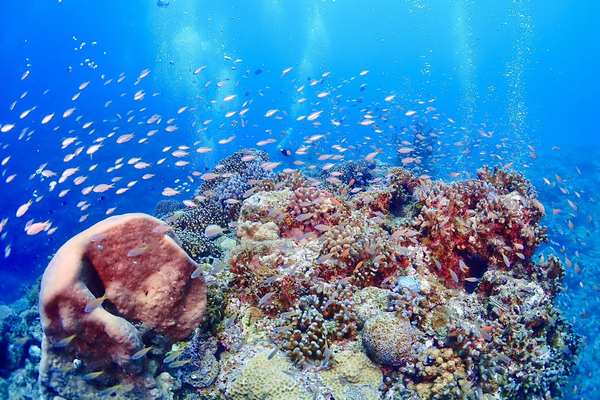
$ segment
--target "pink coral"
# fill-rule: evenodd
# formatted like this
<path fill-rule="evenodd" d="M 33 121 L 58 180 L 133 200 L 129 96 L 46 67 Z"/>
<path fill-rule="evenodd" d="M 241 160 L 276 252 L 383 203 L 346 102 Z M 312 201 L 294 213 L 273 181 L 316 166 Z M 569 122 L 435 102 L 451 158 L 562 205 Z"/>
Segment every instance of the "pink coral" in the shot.
<path fill-rule="evenodd" d="M 312 232 L 319 234 L 323 231 L 318 228 L 336 225 L 341 221 L 343 217 L 349 215 L 349 211 L 347 207 L 330 192 L 309 186 L 310 187 L 301 187 L 295 190 L 287 208 L 287 214 L 285 220 L 284 236 L 291 237 L 299 236 L 299 234 Z"/>

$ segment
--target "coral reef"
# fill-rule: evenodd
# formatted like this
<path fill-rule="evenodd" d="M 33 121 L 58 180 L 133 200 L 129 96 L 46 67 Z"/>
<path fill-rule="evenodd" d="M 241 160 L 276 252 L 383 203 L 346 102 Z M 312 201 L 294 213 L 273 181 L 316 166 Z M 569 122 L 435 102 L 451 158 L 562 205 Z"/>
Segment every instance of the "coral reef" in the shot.
<path fill-rule="evenodd" d="M 41 355 L 40 398 L 92 399 L 97 393 L 122 399 L 411 399 L 558 399 L 565 379 L 571 373 L 582 342 L 555 306 L 565 271 L 557 257 L 534 258 L 537 248 L 546 238 L 546 230 L 540 223 L 544 210 L 529 182 L 516 172 L 483 167 L 475 179 L 448 184 L 412 174 L 407 170 L 362 162 L 342 164 L 315 179 L 289 169 L 277 175 L 262 168 L 267 154 L 245 149 L 224 160 L 204 180 L 192 204 L 185 208 L 169 202 L 156 207 L 168 226 L 157 222 L 162 236 L 152 239 L 152 224 L 142 230 L 144 240 L 160 240 L 148 249 L 140 247 L 133 229 L 114 231 L 131 245 L 127 247 L 112 245 L 115 236 L 83 234 L 64 246 L 78 248 L 65 271 L 96 271 L 96 281 L 72 273 L 53 286 L 53 270 L 65 253 L 60 250 L 44 278 L 40 306 L 46 338 L 12 321 L 27 321 L 31 312 L 0 309 L 4 358 L 9 368 L 2 372 L 4 387 L 31 386 L 33 368 Z M 146 310 L 131 286 L 110 284 L 118 274 L 107 274 L 109 264 L 127 270 L 121 260 L 141 264 L 140 275 L 130 273 L 141 288 L 150 278 L 154 310 Z M 118 344 L 93 334 L 90 319 L 104 327 L 125 326 L 120 330 L 106 330 Z M 158 263 L 171 272 L 164 275 L 142 265 Z M 217 238 L 205 233 L 211 224 L 223 228 Z M 102 300 L 88 314 L 81 311 L 98 299 Z M 110 343 L 102 348 L 92 348 L 91 343 Z M 133 250 L 141 255 L 126 257 Z M 91 284 L 99 281 L 100 291 Z"/>

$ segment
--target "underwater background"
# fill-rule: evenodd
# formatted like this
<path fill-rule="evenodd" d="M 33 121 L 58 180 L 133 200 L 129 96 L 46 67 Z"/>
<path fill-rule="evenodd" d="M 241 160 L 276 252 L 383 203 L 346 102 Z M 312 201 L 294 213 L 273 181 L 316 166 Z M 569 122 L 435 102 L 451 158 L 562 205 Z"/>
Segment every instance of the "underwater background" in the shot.
<path fill-rule="evenodd" d="M 209 171 L 225 156 L 266 139 L 276 139 L 260 148 L 287 167 L 293 158 L 282 156 L 281 149 L 297 149 L 308 135 L 327 134 L 327 147 L 339 142 L 352 147 L 349 158 L 360 159 L 377 150 L 379 160 L 398 165 L 402 162 L 396 151 L 402 140 L 401 129 L 418 121 L 424 128 L 446 132 L 432 143 L 427 174 L 448 181 L 473 177 L 481 165 L 509 165 L 530 179 L 547 211 L 543 221 L 549 228 L 550 241 L 539 252 L 557 255 L 568 264 L 564 291 L 557 304 L 585 341 L 576 369 L 565 392 L 568 399 L 599 399 L 600 308 L 598 201 L 600 182 L 600 143 L 597 120 L 600 90 L 600 34 L 595 26 L 600 4 L 594 1 L 381 0 L 273 1 L 130 0 L 126 1 L 56 0 L 19 1 L 4 0 L 0 6 L 0 219 L 2 227 L 0 245 L 0 303 L 12 304 L 38 279 L 55 251 L 70 237 L 106 217 L 107 213 L 152 212 L 168 186 L 183 193 L 194 189 L 188 170 Z M 48 189 L 52 178 L 41 173 L 48 169 L 60 174 L 65 167 L 65 138 L 76 137 L 91 145 L 90 128 L 104 135 L 120 124 L 119 134 L 137 131 L 138 120 L 129 119 L 141 109 L 176 119 L 176 131 L 159 135 L 146 144 L 135 139 L 119 145 L 106 144 L 95 154 L 82 154 L 68 164 L 84 171 L 98 163 L 94 184 L 110 182 L 101 175 L 120 157 L 156 161 L 165 157 L 163 147 L 200 144 L 213 150 L 187 159 L 191 164 L 182 169 L 173 157 L 142 172 L 155 175 L 146 181 L 138 169 L 124 167 L 119 173 L 125 182 L 137 181 L 122 195 L 112 190 L 81 195 L 82 186 L 67 182 L 61 189 L 71 188 L 63 197 Z M 366 108 L 376 113 L 391 105 L 398 105 L 381 130 L 359 124 Z M 55 232 L 29 235 L 23 230 L 27 219 L 52 222 Z M 310 125 L 296 117 L 319 110 L 340 124 Z M 317 107 L 297 101 L 305 95 L 296 90 L 302 85 L 313 94 L 326 93 Z M 226 115 L 229 110 L 244 108 L 247 101 L 251 109 L 244 123 Z M 15 211 L 32 199 L 25 218 L 15 218 Z M 440 118 L 428 118 L 428 107 L 434 107 Z M 70 107 L 77 107 L 73 118 L 62 117 Z M 87 208 L 77 203 L 88 200 Z"/>

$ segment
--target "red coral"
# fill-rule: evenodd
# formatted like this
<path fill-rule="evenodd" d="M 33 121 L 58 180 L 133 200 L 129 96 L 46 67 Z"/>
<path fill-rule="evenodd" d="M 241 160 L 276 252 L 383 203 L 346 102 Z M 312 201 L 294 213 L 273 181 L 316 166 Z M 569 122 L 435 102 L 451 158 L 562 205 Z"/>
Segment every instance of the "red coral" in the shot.
<path fill-rule="evenodd" d="M 539 203 L 532 193 L 528 192 L 501 190 L 481 180 L 472 180 L 448 185 L 441 183 L 425 183 L 414 190 L 418 197 L 421 209 L 415 225 L 421 229 L 421 241 L 431 250 L 435 259 L 431 268 L 451 286 L 460 286 L 473 272 L 466 260 L 473 256 L 481 258 L 490 266 L 503 269 L 509 268 L 516 263 L 523 263 L 530 259 L 537 245 L 545 239 L 545 229 L 539 225 L 542 214 Z"/>

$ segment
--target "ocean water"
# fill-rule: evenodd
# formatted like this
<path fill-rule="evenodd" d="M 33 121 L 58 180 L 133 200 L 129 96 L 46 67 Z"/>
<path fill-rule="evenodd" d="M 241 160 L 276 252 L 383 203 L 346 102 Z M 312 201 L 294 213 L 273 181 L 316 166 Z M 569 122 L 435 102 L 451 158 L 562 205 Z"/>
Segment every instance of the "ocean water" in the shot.
<path fill-rule="evenodd" d="M 332 144 L 348 148 L 345 159 L 362 159 L 376 151 L 376 161 L 408 167 L 446 181 L 471 178 L 482 164 L 507 166 L 524 174 L 534 185 L 547 212 L 543 221 L 549 228 L 550 241 L 539 252 L 557 255 L 569 264 L 559 307 L 585 341 L 576 369 L 566 389 L 566 399 L 600 399 L 598 364 L 600 345 L 599 235 L 600 143 L 597 119 L 600 90 L 600 34 L 595 27 L 600 5 L 594 1 L 383 0 L 247 1 L 156 0 L 101 1 L 81 0 L 4 0 L 0 6 L 0 219 L 0 302 L 10 304 L 38 279 L 55 251 L 69 238 L 112 213 L 153 212 L 156 202 L 165 199 L 165 187 L 181 192 L 170 199 L 185 200 L 202 181 L 190 171 L 208 172 L 225 156 L 268 140 L 262 147 L 282 168 L 295 168 L 297 159 L 321 168 L 331 160 L 318 160 L 320 154 L 333 153 Z M 413 142 L 415 129 L 440 134 L 430 138 L 421 166 L 408 160 L 396 150 Z M 295 151 L 312 135 L 325 135 L 308 156 L 283 156 L 281 149 Z M 81 193 L 89 185 L 109 184 L 115 175 L 123 178 L 106 192 Z M 43 232 L 27 234 L 28 221 L 50 223 Z M 171 154 L 179 146 L 188 146 L 190 155 L 179 159 Z M 55 183 L 66 168 L 80 169 L 62 183 Z M 132 157 L 148 163 L 147 169 L 135 169 Z M 129 133 L 134 137 L 118 145 L 114 138 Z M 156 128 L 147 122 L 154 114 L 162 119 Z M 30 202 L 27 212 L 19 218 L 16 210 Z M 193 151 L 199 146 L 212 148 L 207 154 Z M 113 132 L 114 136 L 102 142 L 94 141 Z M 126 164 L 118 170 L 106 170 L 121 163 Z M 66 161 L 81 146 L 83 152 Z M 146 136 L 154 128 L 160 132 Z"/>

